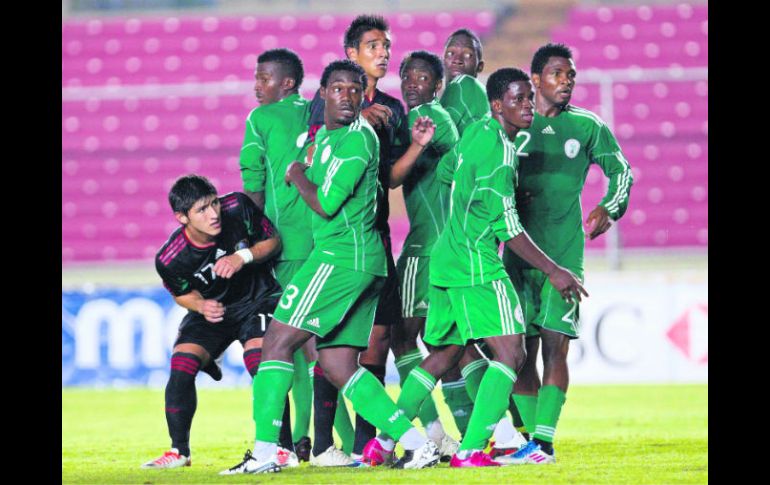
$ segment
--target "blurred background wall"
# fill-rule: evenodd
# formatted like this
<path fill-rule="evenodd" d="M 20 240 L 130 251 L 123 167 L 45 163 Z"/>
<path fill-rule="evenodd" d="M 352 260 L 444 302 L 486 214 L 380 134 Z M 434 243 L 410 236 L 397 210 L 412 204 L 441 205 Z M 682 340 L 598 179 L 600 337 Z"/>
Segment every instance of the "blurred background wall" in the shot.
<path fill-rule="evenodd" d="M 325 63 L 344 56 L 340 41 L 346 25 L 359 13 L 381 13 L 390 21 L 393 44 L 390 71 L 378 87 L 401 100 L 397 67 L 406 52 L 422 48 L 441 55 L 447 34 L 466 26 L 482 36 L 486 67 L 480 79 L 503 66 L 518 66 L 527 71 L 534 50 L 550 40 L 571 45 L 579 73 L 572 103 L 598 113 L 612 128 L 633 168 L 635 181 L 627 214 L 609 233 L 587 244 L 586 285 L 592 297 L 581 305 L 582 335 L 571 351 L 573 382 L 705 382 L 708 377 L 708 10 L 706 2 L 531 0 L 422 1 L 214 0 L 72 0 L 62 2 L 62 385 L 112 386 L 165 384 L 170 351 L 183 310 L 175 306 L 153 269 L 153 255 L 177 225 L 165 197 L 175 177 L 192 172 L 209 176 L 222 193 L 241 189 L 238 161 L 246 114 L 257 105 L 252 90 L 256 56 L 265 49 L 288 46 L 302 57 L 307 72 L 300 94 L 311 99 Z M 400 189 L 391 191 L 391 222 L 396 257 L 408 227 Z M 590 211 L 603 195 L 607 184 L 599 169 L 591 167 L 583 194 L 584 213 Z M 225 379 L 217 386 L 247 383 L 237 342 L 227 353 Z"/>

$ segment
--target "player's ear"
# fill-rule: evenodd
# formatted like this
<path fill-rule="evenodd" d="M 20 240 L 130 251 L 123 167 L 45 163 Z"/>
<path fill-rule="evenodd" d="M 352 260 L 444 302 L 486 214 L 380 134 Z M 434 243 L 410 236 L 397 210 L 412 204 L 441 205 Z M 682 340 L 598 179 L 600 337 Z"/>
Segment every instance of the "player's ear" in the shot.
<path fill-rule="evenodd" d="M 281 86 L 284 90 L 289 91 L 293 90 L 296 84 L 296 82 L 294 78 L 289 77 L 285 77 L 282 81 L 282 85 Z"/>
<path fill-rule="evenodd" d="M 477 74 L 482 72 L 484 67 L 484 61 L 479 61 L 477 66 L 477 70 L 476 72 Z"/>
<path fill-rule="evenodd" d="M 439 92 L 440 92 L 443 87 L 443 80 L 441 79 L 440 78 L 436 84 L 434 92 L 434 96 Z"/>
<path fill-rule="evenodd" d="M 326 88 L 322 86 L 319 89 L 319 94 L 322 100 L 323 99 L 325 102 L 326 98 Z"/>
<path fill-rule="evenodd" d="M 346 47 L 345 49 L 346 57 L 350 60 L 356 63 L 357 63 L 358 53 L 358 49 L 353 47 Z"/>
<path fill-rule="evenodd" d="M 531 80 L 533 85 L 534 85 L 535 89 L 539 89 L 541 79 L 540 74 L 534 74 L 534 72 L 531 76 Z"/>
<path fill-rule="evenodd" d="M 502 99 L 496 99 L 491 101 L 491 109 L 493 113 L 497 114 L 501 114 L 502 112 Z"/>
<path fill-rule="evenodd" d="M 183 225 L 187 225 L 189 222 L 189 218 L 182 212 L 175 212 L 174 214 L 177 220 Z"/>

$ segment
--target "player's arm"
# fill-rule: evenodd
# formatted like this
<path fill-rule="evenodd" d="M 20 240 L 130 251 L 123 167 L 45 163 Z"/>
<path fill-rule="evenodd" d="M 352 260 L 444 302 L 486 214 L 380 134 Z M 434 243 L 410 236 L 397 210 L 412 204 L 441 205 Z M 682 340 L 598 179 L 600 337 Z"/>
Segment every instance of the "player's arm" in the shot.
<path fill-rule="evenodd" d="M 361 114 L 373 128 L 378 129 L 386 125 L 393 114 L 392 110 L 387 106 L 377 103 L 375 103 L 366 108 L 362 109 Z"/>
<path fill-rule="evenodd" d="M 251 198 L 260 209 L 264 209 L 264 192 L 266 176 L 266 166 L 264 160 L 266 146 L 263 137 L 258 128 L 256 119 L 257 115 L 257 111 L 253 109 L 246 121 L 245 133 L 239 160 L 242 180 L 245 193 Z"/>
<path fill-rule="evenodd" d="M 633 176 L 629 163 L 625 158 L 615 138 L 606 125 L 600 125 L 596 139 L 589 150 L 589 156 L 592 162 L 600 166 L 605 175 L 609 180 L 607 193 L 597 206 L 589 214 L 586 220 L 587 231 L 589 239 L 594 239 L 609 229 L 613 221 L 618 220 L 625 212 L 628 206 L 630 191 L 633 181 Z"/>
<path fill-rule="evenodd" d="M 580 302 L 582 294 L 589 296 L 575 275 L 558 265 L 541 250 L 530 238 L 520 223 L 516 209 L 513 182 L 515 174 L 513 167 L 504 165 L 499 169 L 501 173 L 494 173 L 490 176 L 478 181 L 479 190 L 483 193 L 482 199 L 490 216 L 490 225 L 495 235 L 500 241 L 504 241 L 508 248 L 534 267 L 542 271 L 548 276 L 549 280 L 567 302 L 571 302 L 573 296 Z"/>
<path fill-rule="evenodd" d="M 282 245 L 281 238 L 269 219 L 258 209 L 250 205 L 250 201 L 242 199 L 244 220 L 252 221 L 251 225 L 256 226 L 255 231 L 251 236 L 250 241 L 255 241 L 250 247 L 241 249 L 230 255 L 221 257 L 217 260 L 213 269 L 217 277 L 230 278 L 247 264 L 260 264 L 274 257 L 280 252 Z"/>
<path fill-rule="evenodd" d="M 285 178 L 287 184 L 294 184 L 304 202 L 315 212 L 325 218 L 331 218 L 321 206 L 317 194 L 318 186 L 309 180 L 305 174 L 308 167 L 305 163 L 294 161 L 287 167 Z"/>
<path fill-rule="evenodd" d="M 194 312 L 202 314 L 206 320 L 212 323 L 218 323 L 223 320 L 224 312 L 224 306 L 218 301 L 211 299 L 205 299 L 197 290 L 193 290 L 186 294 L 174 297 L 175 302 L 182 307 Z"/>
<path fill-rule="evenodd" d="M 389 179 L 390 188 L 394 189 L 401 185 L 411 171 L 417 160 L 433 137 L 436 127 L 430 117 L 425 116 L 415 118 L 412 124 L 411 135 L 411 142 L 406 152 L 391 166 Z"/>
<path fill-rule="evenodd" d="M 156 258 L 156 271 L 160 276 L 164 286 L 172 295 L 176 303 L 189 310 L 200 313 L 210 322 L 217 323 L 223 321 L 224 309 L 221 303 L 214 300 L 208 300 L 203 297 L 199 291 L 194 289 L 190 281 L 179 274 L 167 264 Z"/>

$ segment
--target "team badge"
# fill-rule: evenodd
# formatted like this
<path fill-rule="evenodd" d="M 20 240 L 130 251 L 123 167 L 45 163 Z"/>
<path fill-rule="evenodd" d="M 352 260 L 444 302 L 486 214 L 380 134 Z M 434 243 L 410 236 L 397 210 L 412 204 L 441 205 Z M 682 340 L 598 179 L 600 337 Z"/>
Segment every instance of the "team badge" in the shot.
<path fill-rule="evenodd" d="M 519 323 L 524 324 L 524 318 L 522 309 L 520 304 L 519 303 L 514 311 L 514 317 Z"/>
<path fill-rule="evenodd" d="M 301 149 L 304 145 L 308 137 L 308 132 L 304 132 L 297 137 L 296 142 L 296 147 Z"/>
<path fill-rule="evenodd" d="M 321 163 L 324 164 L 327 162 L 331 155 L 331 150 L 332 150 L 330 145 L 327 145 L 323 150 L 321 156 Z"/>
<path fill-rule="evenodd" d="M 572 159 L 576 157 L 580 149 L 580 142 L 575 139 L 570 139 L 565 142 L 564 149 L 565 153 L 568 158 Z"/>

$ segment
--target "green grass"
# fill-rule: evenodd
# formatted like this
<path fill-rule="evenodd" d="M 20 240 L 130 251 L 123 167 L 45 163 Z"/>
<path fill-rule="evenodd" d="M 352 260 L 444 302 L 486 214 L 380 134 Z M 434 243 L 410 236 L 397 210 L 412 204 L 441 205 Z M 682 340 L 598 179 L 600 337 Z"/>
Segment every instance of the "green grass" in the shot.
<path fill-rule="evenodd" d="M 611 386 L 574 386 L 570 388 L 556 436 L 557 465 L 457 470 L 449 469 L 447 463 L 429 470 L 401 471 L 386 469 L 316 469 L 304 464 L 299 468 L 269 475 L 243 475 L 220 477 L 217 472 L 237 463 L 253 442 L 250 389 L 199 389 L 198 408 L 191 434 L 193 465 L 189 468 L 159 471 L 138 469 L 140 464 L 159 455 L 169 447 L 163 408 L 163 391 L 142 389 L 122 390 L 62 389 L 62 483 L 127 483 L 148 484 L 181 483 L 466 483 L 535 483 L 540 485 L 562 483 L 652 484 L 657 483 L 708 483 L 708 385 L 649 386 L 615 385 Z M 443 421 L 450 421 L 447 408 L 439 403 Z M 390 387 L 388 392 L 395 394 L 398 388 Z M 456 435 L 454 425 L 449 432 Z"/>

